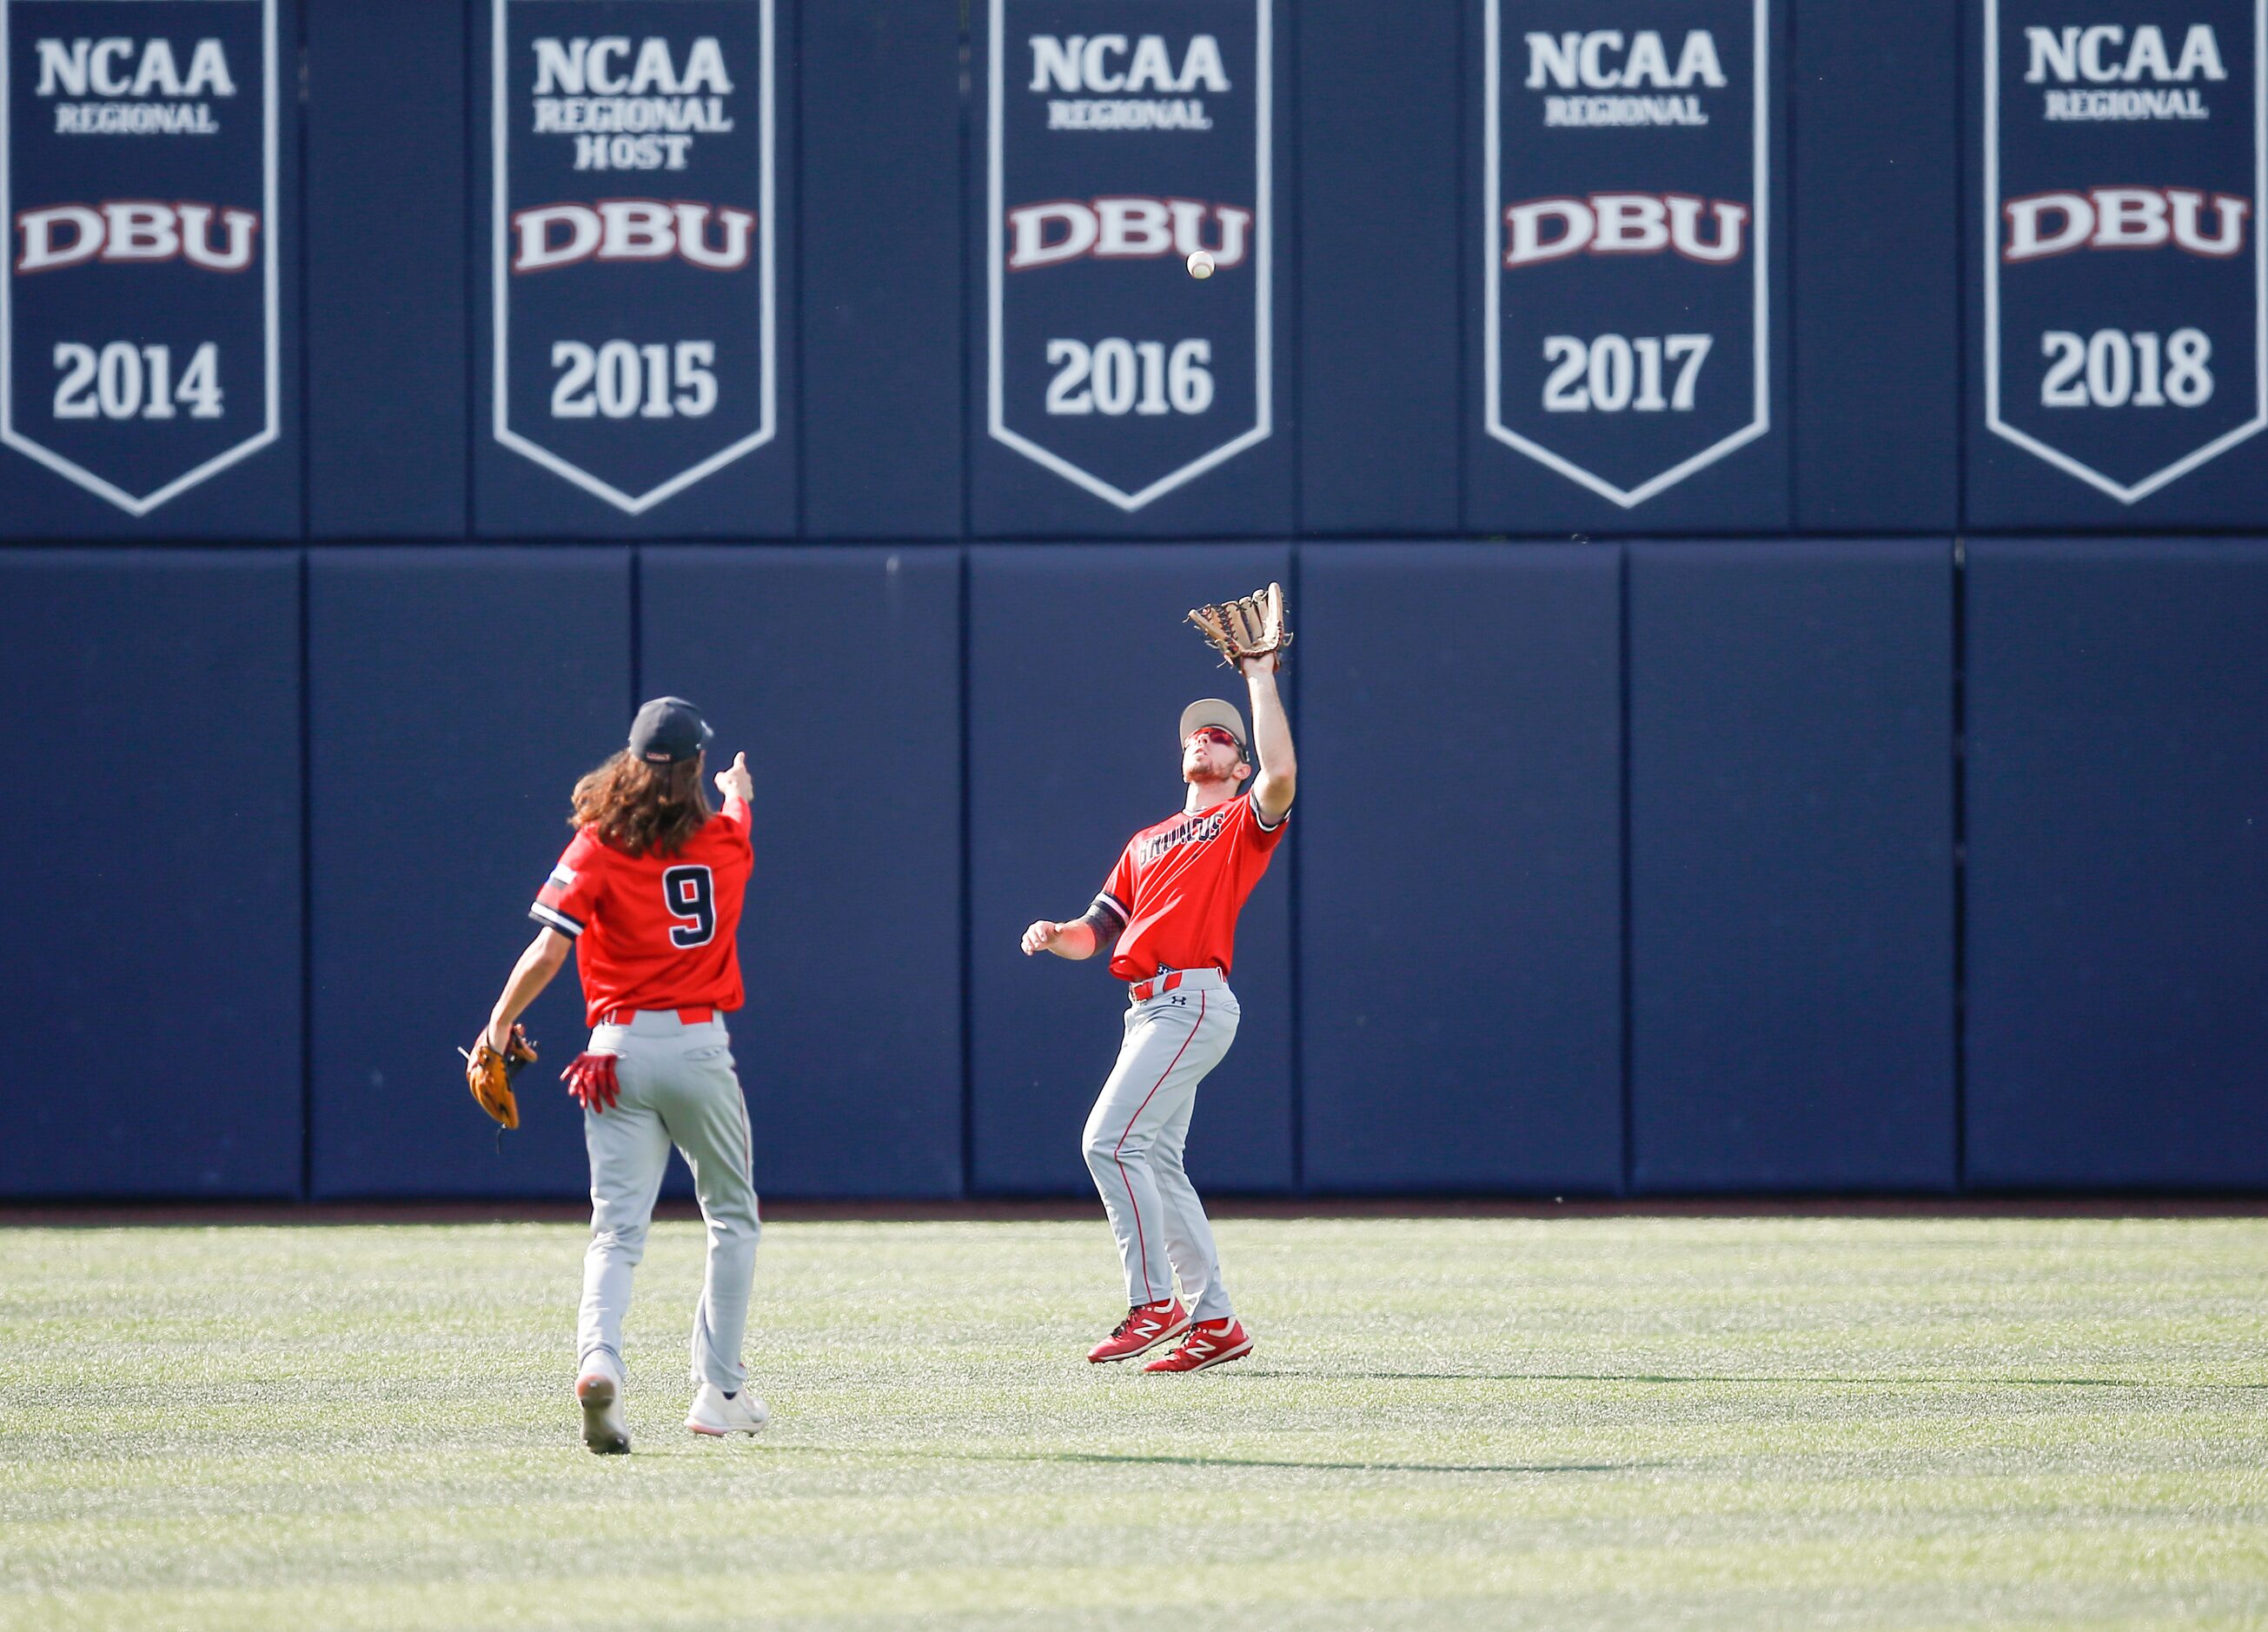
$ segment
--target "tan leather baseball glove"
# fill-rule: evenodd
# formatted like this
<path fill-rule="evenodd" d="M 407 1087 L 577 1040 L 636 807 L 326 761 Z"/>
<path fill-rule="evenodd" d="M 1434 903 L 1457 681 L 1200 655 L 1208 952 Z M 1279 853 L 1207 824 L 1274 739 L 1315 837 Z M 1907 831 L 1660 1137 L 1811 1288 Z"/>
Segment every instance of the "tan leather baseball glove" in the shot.
<path fill-rule="evenodd" d="M 1236 669 L 1247 658 L 1274 655 L 1280 667 L 1282 651 L 1292 643 L 1292 635 L 1286 626 L 1283 592 L 1280 584 L 1271 583 L 1267 588 L 1227 603 L 1191 609 L 1187 618 L 1221 655 L 1225 665 Z"/>
<path fill-rule="evenodd" d="M 517 1129 L 520 1120 L 512 1081 L 524 1067 L 539 1057 L 522 1025 L 513 1025 L 505 1051 L 500 1054 L 487 1041 L 485 1031 L 471 1052 L 466 1053 L 466 1077 L 470 1092 L 483 1111 L 505 1129 Z"/>

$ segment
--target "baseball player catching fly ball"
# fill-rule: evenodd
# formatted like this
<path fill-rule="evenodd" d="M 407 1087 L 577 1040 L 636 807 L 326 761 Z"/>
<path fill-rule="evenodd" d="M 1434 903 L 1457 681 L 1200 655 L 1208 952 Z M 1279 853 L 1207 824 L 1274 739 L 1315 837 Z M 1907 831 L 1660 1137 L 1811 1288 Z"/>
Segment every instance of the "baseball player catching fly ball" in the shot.
<path fill-rule="evenodd" d="M 1275 675 L 1292 637 L 1285 626 L 1282 589 L 1274 584 L 1241 600 L 1191 612 L 1189 618 L 1248 681 L 1253 731 L 1232 702 L 1207 698 L 1189 704 L 1180 717 L 1184 810 L 1135 834 L 1085 915 L 1072 922 L 1036 921 L 1023 933 L 1021 950 L 1082 960 L 1108 949 L 1111 973 L 1131 985 L 1121 1052 L 1084 1128 L 1085 1157 L 1116 1233 L 1128 1291 L 1128 1315 L 1087 1356 L 1095 1364 L 1131 1358 L 1179 1337 L 1177 1348 L 1144 1368 L 1152 1372 L 1191 1372 L 1246 1356 L 1254 1343 L 1230 1305 L 1208 1221 L 1183 1165 L 1197 1087 L 1233 1043 L 1241 1011 L 1228 984 L 1237 916 L 1281 839 L 1294 797 L 1297 762 Z M 1189 1307 L 1174 1297 L 1176 1277 Z"/>
<path fill-rule="evenodd" d="M 639 709 L 627 746 L 579 781 L 572 792 L 572 839 L 529 911 L 541 929 L 517 963 L 467 1062 L 473 1093 L 504 1128 L 519 1126 L 510 1077 L 535 1055 L 517 1020 L 574 953 L 584 991 L 592 1040 L 562 1077 L 583 1108 L 593 1213 L 580 1306 L 577 1385 L 585 1445 L 600 1455 L 630 1449 L 622 1411 L 622 1327 L 672 1143 L 686 1156 L 709 1235 L 704 1286 L 693 1318 L 690 1431 L 714 1437 L 761 1431 L 770 1413 L 748 1391 L 740 1355 L 761 1221 L 751 1175 L 751 1131 L 723 1016 L 744 1003 L 735 936 L 751 869 L 751 778 L 744 754 L 715 778 L 725 807 L 712 813 L 703 787 L 704 750 L 713 733 L 690 702 L 665 696 Z"/>

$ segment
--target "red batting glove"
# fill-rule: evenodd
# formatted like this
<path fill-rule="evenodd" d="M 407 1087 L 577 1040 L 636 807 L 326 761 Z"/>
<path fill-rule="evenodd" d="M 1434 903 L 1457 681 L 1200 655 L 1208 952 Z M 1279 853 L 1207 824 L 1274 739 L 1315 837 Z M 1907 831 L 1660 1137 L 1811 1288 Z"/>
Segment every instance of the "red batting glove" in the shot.
<path fill-rule="evenodd" d="M 593 1114 L 601 1114 L 615 1106 L 619 1099 L 620 1088 L 616 1074 L 616 1056 L 611 1054 L 587 1052 L 578 1055 L 560 1075 L 571 1095 Z"/>

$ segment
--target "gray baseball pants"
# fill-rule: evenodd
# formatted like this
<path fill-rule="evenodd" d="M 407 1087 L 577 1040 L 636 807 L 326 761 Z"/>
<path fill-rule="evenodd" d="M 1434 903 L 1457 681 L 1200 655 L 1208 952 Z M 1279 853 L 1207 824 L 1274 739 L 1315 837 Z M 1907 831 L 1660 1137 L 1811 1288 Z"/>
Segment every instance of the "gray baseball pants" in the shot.
<path fill-rule="evenodd" d="M 585 1110 L 585 1131 L 592 1176 L 593 1219 L 579 1315 L 578 1364 L 600 1349 L 621 1360 L 622 1321 L 630 1300 L 634 1269 L 643 1257 L 653 1206 L 673 1144 L 685 1154 L 709 1234 L 704 1286 L 695 1312 L 691 1347 L 691 1380 L 737 1393 L 747 1380 L 741 1352 L 760 1227 L 757 1197 L 752 1185 L 750 1124 L 722 1018 L 687 1026 L 672 1011 L 640 1011 L 629 1025 L 600 1025 L 592 1034 L 590 1050 L 618 1055 L 619 1102 L 603 1113 Z"/>
<path fill-rule="evenodd" d="M 1176 1276 L 1197 1320 L 1221 1320 L 1232 1313 L 1208 1220 L 1184 1168 L 1184 1150 L 1199 1084 L 1228 1051 L 1241 1018 L 1240 1005 L 1218 970 L 1183 973 L 1179 987 L 1129 1004 L 1121 1053 L 1085 1125 L 1085 1157 L 1113 1226 L 1124 1268 L 1130 1307 L 1170 1297 Z"/>

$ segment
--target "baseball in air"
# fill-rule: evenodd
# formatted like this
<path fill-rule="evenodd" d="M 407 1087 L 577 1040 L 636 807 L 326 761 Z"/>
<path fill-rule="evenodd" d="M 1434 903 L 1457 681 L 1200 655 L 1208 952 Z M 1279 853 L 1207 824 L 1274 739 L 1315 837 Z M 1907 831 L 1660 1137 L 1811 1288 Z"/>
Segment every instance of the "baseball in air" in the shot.
<path fill-rule="evenodd" d="M 1211 277 L 1215 270 L 1215 263 L 1211 255 L 1202 248 L 1191 252 L 1187 260 L 1187 266 L 1189 276 L 1201 280 Z"/>

